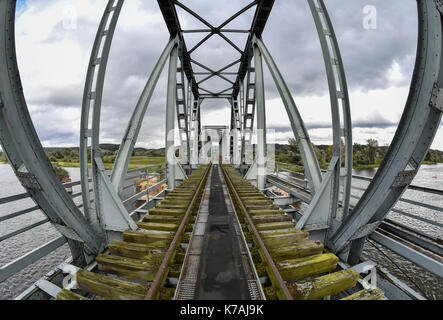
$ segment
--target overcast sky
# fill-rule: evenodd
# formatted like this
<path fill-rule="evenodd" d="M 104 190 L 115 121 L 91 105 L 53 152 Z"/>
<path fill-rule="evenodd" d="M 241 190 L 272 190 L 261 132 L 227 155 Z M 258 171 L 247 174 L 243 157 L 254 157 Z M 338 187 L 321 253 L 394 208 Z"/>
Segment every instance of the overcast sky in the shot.
<path fill-rule="evenodd" d="M 44 146 L 78 146 L 82 95 L 90 53 L 97 28 L 107 1 L 89 0 L 19 0 L 16 22 L 16 40 L 18 60 L 26 98 L 35 126 Z M 378 139 L 381 146 L 389 144 L 394 134 L 406 101 L 415 60 L 417 41 L 417 9 L 415 0 L 325 0 L 335 27 L 344 62 L 350 94 L 354 141 L 362 144 L 369 138 Z M 323 59 L 314 23 L 306 0 L 277 0 L 264 33 L 263 38 L 287 82 L 310 133 L 312 141 L 317 144 L 332 144 L 328 89 Z M 124 5 L 113 42 L 105 84 L 101 128 L 101 143 L 120 143 L 133 109 L 152 69 L 168 40 L 169 35 L 156 1 L 128 0 Z M 162 75 L 150 104 L 137 146 L 155 148 L 164 147 L 166 87 L 166 69 Z M 278 143 L 286 143 L 293 135 L 285 110 L 269 72 L 265 70 L 267 127 L 276 130 L 275 138 Z M 222 1 L 182 0 L 184 4 L 196 11 L 211 24 L 218 25 L 252 1 L 250 0 L 226 0 Z M 239 58 L 239 53 L 218 36 L 214 36 L 193 54 L 193 58 L 217 70 Z M 228 101 L 207 100 L 202 106 L 203 125 L 229 125 L 230 115 Z M 368 4 L 377 8 L 377 24 L 375 29 L 364 28 L 365 16 L 364 9 Z M 183 11 L 178 10 L 183 29 L 204 28 L 201 23 Z M 228 28 L 250 28 L 254 8 L 230 24 Z M 230 86 L 227 82 L 211 78 L 203 87 L 210 90 L 221 91 Z M 245 45 L 246 35 L 228 34 L 233 42 L 242 49 Z M 199 41 L 205 34 L 186 35 L 188 49 Z M 443 150 L 442 124 L 432 147 Z M 201 71 L 194 64 L 194 71 Z M 238 65 L 229 70 L 237 71 Z"/>

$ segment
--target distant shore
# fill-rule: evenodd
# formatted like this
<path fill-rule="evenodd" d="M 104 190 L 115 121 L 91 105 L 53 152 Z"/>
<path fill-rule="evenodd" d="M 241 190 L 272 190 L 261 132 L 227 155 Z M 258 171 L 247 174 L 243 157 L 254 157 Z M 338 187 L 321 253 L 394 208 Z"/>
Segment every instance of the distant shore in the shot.
<path fill-rule="evenodd" d="M 132 160 L 128 168 L 129 170 L 149 166 L 160 164 L 165 162 L 165 159 L 161 157 L 146 157 L 146 159 L 142 159 L 145 157 L 134 157 L 137 159 Z M 79 168 L 81 163 L 77 162 L 50 162 L 55 166 L 66 168 Z M 370 164 L 368 165 L 357 165 L 353 166 L 353 169 L 356 170 L 379 169 L 380 164 Z M 114 163 L 104 163 L 105 169 L 109 170 L 113 169 Z M 302 169 L 296 169 L 279 165 L 284 168 L 292 171 L 298 171 L 302 172 Z M 441 163 L 437 163 L 426 161 L 421 164 L 426 165 L 436 165 Z M 7 160 L 1 159 L 0 163 L 8 164 Z M 89 162 L 89 168 L 91 165 Z"/>
<path fill-rule="evenodd" d="M 143 167 L 155 165 L 165 163 L 165 159 L 162 157 L 133 157 L 130 163 L 128 168 L 129 170 L 139 168 L 143 168 Z M 80 163 L 76 161 L 67 162 L 63 161 L 53 161 L 50 163 L 54 166 L 65 168 L 80 168 Z M 114 163 L 104 163 L 105 169 L 110 170 L 114 167 Z M 7 160 L 1 159 L 0 163 L 8 164 Z M 89 162 L 89 168 L 91 165 Z"/>

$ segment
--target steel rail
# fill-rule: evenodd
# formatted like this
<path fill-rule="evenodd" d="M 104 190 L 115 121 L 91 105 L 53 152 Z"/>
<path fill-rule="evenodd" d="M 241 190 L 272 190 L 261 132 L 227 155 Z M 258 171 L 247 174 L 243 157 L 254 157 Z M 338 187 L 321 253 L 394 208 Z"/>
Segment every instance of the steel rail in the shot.
<path fill-rule="evenodd" d="M 195 193 L 178 228 L 172 241 L 169 247 L 157 272 L 153 282 L 146 296 L 145 300 L 153 300 L 161 284 L 164 274 L 165 269 L 166 269 L 169 262 L 181 236 L 190 215 L 194 205 L 204 184 L 212 166 L 213 165 L 209 165 L 199 184 Z"/>
<path fill-rule="evenodd" d="M 244 204 L 234 186 L 229 175 L 228 175 L 223 166 L 221 166 L 223 172 L 225 177 L 226 182 L 230 185 L 230 189 L 233 193 L 246 217 L 251 228 L 260 247 L 263 252 L 268 263 L 284 295 L 287 300 L 294 300 L 288 289 L 275 264 L 266 247 L 247 210 Z"/>

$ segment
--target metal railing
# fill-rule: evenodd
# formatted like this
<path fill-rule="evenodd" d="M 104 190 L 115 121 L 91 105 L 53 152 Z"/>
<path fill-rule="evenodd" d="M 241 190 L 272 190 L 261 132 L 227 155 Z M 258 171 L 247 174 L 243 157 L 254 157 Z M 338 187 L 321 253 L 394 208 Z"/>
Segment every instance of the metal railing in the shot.
<path fill-rule="evenodd" d="M 426 223 L 436 227 L 443 228 L 443 224 L 433 220 L 416 215 L 394 207 L 391 211 L 402 215 L 406 217 Z M 443 206 L 433 205 L 402 197 L 399 201 L 399 203 L 406 203 L 415 206 L 432 210 L 439 212 L 443 212 Z M 285 167 L 299 169 L 300 171 L 304 167 L 285 163 L 277 162 L 275 172 L 277 175 L 281 172 L 289 172 L 295 175 L 304 176 L 303 173 L 285 169 Z M 419 192 L 428 193 L 443 196 L 443 190 L 413 185 L 409 185 L 408 190 L 413 190 Z M 291 180 L 293 180 L 305 188 L 308 189 L 307 179 L 291 177 Z M 372 181 L 371 177 L 357 175 L 353 175 L 352 178 L 356 180 L 368 182 L 368 183 Z M 423 235 L 432 240 L 443 242 L 443 239 L 433 236 L 424 234 L 424 233 L 418 230 L 412 229 L 413 231 Z M 364 191 L 367 189 L 359 187 L 353 186 L 351 190 Z M 358 200 L 361 198 L 351 194 L 351 198 Z M 410 227 L 405 226 L 406 228 L 411 229 Z"/>
<path fill-rule="evenodd" d="M 166 166 L 165 162 L 160 164 L 129 170 L 127 176 L 126 181 L 132 181 L 132 183 L 127 184 L 125 188 L 135 187 L 138 183 L 147 182 L 147 188 L 123 200 L 123 205 L 128 206 L 145 196 L 147 201 L 130 213 L 131 218 L 135 216 L 136 211 L 141 209 L 152 200 L 149 196 L 150 192 L 157 189 L 168 182 L 164 178 L 164 173 Z M 0 284 L 12 276 L 51 253 L 68 242 L 64 236 L 60 236 L 28 252 L 16 259 L 0 267 Z M 7 234 L 0 236 L 0 248 L 5 240 L 18 236 L 26 232 L 31 231 L 40 226 L 49 223 L 49 219 L 45 218 L 41 220 Z M 8 213 L 0 217 L 0 224 L 6 223 L 13 218 L 22 217 L 27 214 L 36 212 L 40 210 L 38 206 L 34 206 L 29 208 Z M 0 198 L 0 205 L 5 205 L 31 198 L 28 193 L 22 193 L 16 195 Z M 152 175 L 160 176 L 160 181 L 152 186 L 148 186 Z M 62 184 L 66 189 L 81 185 L 79 181 Z M 71 195 L 72 199 L 81 197 L 81 191 Z M 80 204 L 76 207 L 82 208 L 84 204 Z M 139 179 L 136 183 L 134 179 Z M 93 181 L 90 178 L 89 182 Z"/>
<path fill-rule="evenodd" d="M 411 219 L 410 222 L 399 221 L 398 217 L 389 217 L 384 220 L 373 234 L 369 236 L 370 239 L 388 248 L 412 262 L 438 276 L 443 278 L 443 269 L 442 264 L 443 258 L 443 240 L 440 235 L 443 234 L 443 225 L 438 218 L 443 211 L 443 207 L 440 205 L 441 201 L 436 204 L 427 203 L 408 198 L 406 192 L 390 211 L 404 217 Z M 277 162 L 276 163 L 274 174 L 269 177 L 270 183 L 283 188 L 288 192 L 305 202 L 309 203 L 310 197 L 310 191 L 306 180 L 303 173 L 292 171 L 291 167 L 300 171 L 303 167 Z M 425 194 L 431 194 L 439 196 L 443 196 L 443 190 L 414 185 L 410 185 L 408 190 Z M 417 211 L 424 210 L 432 210 L 432 213 L 438 213 L 424 217 L 412 212 L 408 212 L 401 208 L 399 208 L 402 204 L 406 204 Z M 370 183 L 373 178 L 357 175 L 352 175 L 355 180 Z M 355 186 L 351 187 L 353 191 L 365 191 L 364 186 Z M 423 229 L 428 231 L 418 230 L 417 225 L 422 222 L 427 226 Z M 283 172 L 290 172 L 292 176 L 281 178 Z M 357 201 L 361 198 L 353 193 L 350 197 Z M 436 236 L 429 232 L 430 227 L 434 228 Z M 294 186 L 297 190 L 290 188 Z M 277 180 L 272 179 L 274 176 Z M 353 205 L 349 208 L 353 209 Z"/>

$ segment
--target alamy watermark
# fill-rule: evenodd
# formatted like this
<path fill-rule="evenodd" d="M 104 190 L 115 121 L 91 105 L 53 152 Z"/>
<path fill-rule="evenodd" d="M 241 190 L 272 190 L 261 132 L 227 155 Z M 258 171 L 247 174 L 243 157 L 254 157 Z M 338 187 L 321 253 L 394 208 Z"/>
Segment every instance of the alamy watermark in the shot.
<path fill-rule="evenodd" d="M 174 130 L 168 133 L 167 137 L 171 145 L 166 152 L 167 162 L 173 164 L 185 160 L 189 157 L 191 165 L 206 164 L 210 162 L 215 163 L 229 164 L 240 165 L 241 163 L 250 165 L 255 162 L 260 169 L 271 164 L 275 159 L 275 130 L 270 129 L 266 130 L 257 129 L 252 131 L 246 129 L 241 136 L 240 130 L 221 130 L 208 129 L 202 131 L 199 141 L 202 143 L 198 146 L 198 140 L 191 136 L 190 143 L 190 155 L 187 154 L 187 144 L 181 143 L 178 147 L 174 144 L 176 135 Z M 256 142 L 263 140 L 266 134 L 266 144 L 262 151 Z M 176 156 L 177 149 L 179 149 L 179 160 Z"/>
<path fill-rule="evenodd" d="M 364 18 L 363 19 L 363 28 L 367 30 L 373 30 L 377 29 L 377 8 L 373 5 L 366 5 L 363 9 Z"/>
<path fill-rule="evenodd" d="M 76 7 L 72 5 L 66 5 L 63 10 L 62 13 L 62 23 L 63 29 L 68 30 L 76 30 L 77 28 L 78 15 Z"/>

